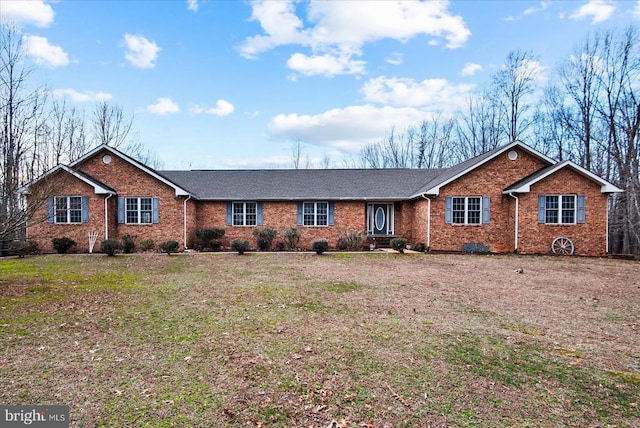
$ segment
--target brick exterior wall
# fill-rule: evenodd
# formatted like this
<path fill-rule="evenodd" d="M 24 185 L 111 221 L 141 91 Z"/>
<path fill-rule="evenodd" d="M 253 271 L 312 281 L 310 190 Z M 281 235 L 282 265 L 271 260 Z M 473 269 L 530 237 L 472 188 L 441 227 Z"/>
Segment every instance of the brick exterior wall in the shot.
<path fill-rule="evenodd" d="M 137 242 L 147 239 L 153 239 L 156 244 L 169 240 L 174 240 L 184 246 L 184 197 L 175 197 L 175 190 L 115 155 L 111 155 L 111 161 L 108 165 L 101 160 L 106 151 L 100 151 L 82 163 L 77 168 L 116 190 L 117 194 L 108 200 L 108 238 L 121 240 L 126 233 L 137 237 Z M 67 236 L 75 240 L 78 244 L 74 251 L 87 252 L 89 247 L 88 236 L 89 231 L 96 231 L 100 234 L 94 250 L 98 250 L 101 242 L 105 238 L 104 202 L 106 195 L 95 195 L 92 187 L 65 172 L 59 172 L 66 175 L 64 190 L 60 187 L 60 193 L 52 196 L 89 196 L 89 223 L 68 225 L 43 223 L 35 224 L 29 227 L 29 236 L 36 238 L 41 251 L 54 251 L 50 240 L 55 237 Z M 117 224 L 117 197 L 159 197 L 159 222 L 155 224 Z M 192 213 L 188 220 L 188 226 L 195 228 L 195 204 L 188 201 Z M 37 217 L 46 216 L 46 206 L 43 206 Z"/>
<path fill-rule="evenodd" d="M 490 251 L 502 253 L 513 252 L 515 247 L 514 199 L 502 193 L 505 188 L 545 166 L 544 162 L 523 150 L 517 149 L 518 155 L 516 160 L 509 160 L 507 153 L 503 153 L 467 174 L 440 189 L 440 195 L 432 199 L 431 226 L 431 250 L 460 251 L 464 243 L 480 243 L 489 247 Z M 446 196 L 490 196 L 490 223 L 477 225 L 454 225 L 445 223 L 445 200 Z"/>
<path fill-rule="evenodd" d="M 272 228 L 278 231 L 274 243 L 282 239 L 282 235 L 287 228 L 295 227 L 303 233 L 298 247 L 307 249 L 311 248 L 311 241 L 316 238 L 327 238 L 331 247 L 335 247 L 337 240 L 341 233 L 348 229 L 361 230 L 366 230 L 366 204 L 362 202 L 344 202 L 340 201 L 334 202 L 335 212 L 335 225 L 312 227 L 297 225 L 297 202 L 262 202 L 263 208 L 263 224 L 259 226 L 226 226 L 226 219 L 227 202 L 200 201 L 197 207 L 196 221 L 199 227 L 213 227 L 225 229 L 225 235 L 221 241 L 224 246 L 229 246 L 232 239 L 247 239 L 255 249 L 256 241 L 252 233 L 257 228 Z"/>
<path fill-rule="evenodd" d="M 504 153 L 442 188 L 439 196 L 431 198 L 430 249 L 459 252 L 465 242 L 486 244 L 492 252 L 507 253 L 515 250 L 515 199 L 501 193 L 505 188 L 545 166 L 544 162 L 523 150 L 517 149 L 518 157 L 513 161 Z M 519 195 L 519 220 L 518 251 L 524 253 L 548 253 L 553 238 L 565 235 L 575 243 L 576 254 L 599 255 L 606 253 L 607 196 L 600 193 L 600 186 L 570 169 L 566 168 L 532 186 L 530 193 Z M 109 198 L 107 207 L 109 238 L 121 240 L 124 234 L 136 235 L 138 243 L 145 239 L 152 239 L 157 243 L 168 240 L 176 240 L 184 248 L 185 197 L 176 197 L 174 189 L 115 155 L 108 165 L 101 158 L 108 151 L 100 151 L 79 165 L 79 169 L 115 189 L 118 195 Z M 105 237 L 105 195 L 95 195 L 93 187 L 63 171 L 58 171 L 62 183 L 54 196 L 87 196 L 89 200 L 89 222 L 79 224 L 51 224 L 46 222 L 46 204 L 41 208 L 29 225 L 28 237 L 37 242 L 41 251 L 53 252 L 51 238 L 66 236 L 76 241 L 79 245 L 71 251 L 88 252 L 88 233 L 94 231 L 100 232 L 95 251 Z M 347 229 L 366 231 L 367 201 L 335 201 L 335 226 L 309 227 L 297 225 L 297 201 L 263 202 L 263 227 L 275 228 L 278 232 L 274 242 L 282 241 L 283 231 L 294 226 L 303 232 L 299 247 L 309 249 L 314 238 L 328 238 L 331 247 L 335 247 L 339 236 Z M 228 246 L 234 238 L 248 239 L 254 248 L 256 243 L 252 233 L 256 227 L 226 226 L 227 202 L 199 201 L 191 199 L 186 201 L 187 248 L 193 248 L 195 243 L 195 229 L 206 227 L 224 228 L 223 246 Z M 538 224 L 538 194 L 582 194 L 586 196 L 586 224 L 562 225 Z M 427 200 L 419 199 L 394 203 L 394 236 L 405 236 L 412 245 L 421 242 L 427 244 L 429 205 Z M 490 196 L 490 224 L 460 225 L 445 224 L 445 200 L 446 196 Z M 117 223 L 117 197 L 159 197 L 159 222 L 155 224 L 130 225 Z"/>
<path fill-rule="evenodd" d="M 608 199 L 607 194 L 602 194 L 599 185 L 567 167 L 550 176 L 532 186 L 529 194 L 520 195 L 519 240 L 519 251 L 523 253 L 549 253 L 551 249 L 551 244 L 554 239 L 561 236 L 571 239 L 575 247 L 575 254 L 594 256 L 606 254 L 607 207 Z M 559 194 L 581 194 L 586 196 L 585 205 L 585 224 L 538 224 L 538 195 L 557 195 Z"/>

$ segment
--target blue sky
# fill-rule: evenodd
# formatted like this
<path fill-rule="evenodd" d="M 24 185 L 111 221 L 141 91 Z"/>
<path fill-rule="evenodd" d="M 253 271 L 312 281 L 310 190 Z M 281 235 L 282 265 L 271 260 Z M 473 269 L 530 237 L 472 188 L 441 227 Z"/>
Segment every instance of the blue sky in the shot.
<path fill-rule="evenodd" d="M 553 76 L 559 62 L 592 32 L 626 27 L 640 22 L 640 1 L 438 1 L 254 1 L 182 0 L 143 1 L 57 0 L 0 0 L 0 17 L 18 24 L 28 62 L 38 69 L 34 77 L 47 84 L 53 98 L 65 99 L 90 114 L 97 100 L 109 100 L 134 117 L 134 137 L 156 154 L 166 169 L 197 168 L 251 168 L 290 167 L 294 142 L 301 141 L 305 162 L 318 166 L 327 157 L 333 167 L 341 167 L 365 145 L 382 139 L 391 129 L 404 130 L 437 112 L 451 114 L 464 105 L 466 95 L 486 87 L 511 50 L 529 50 L 540 59 L 536 67 L 541 84 Z"/>

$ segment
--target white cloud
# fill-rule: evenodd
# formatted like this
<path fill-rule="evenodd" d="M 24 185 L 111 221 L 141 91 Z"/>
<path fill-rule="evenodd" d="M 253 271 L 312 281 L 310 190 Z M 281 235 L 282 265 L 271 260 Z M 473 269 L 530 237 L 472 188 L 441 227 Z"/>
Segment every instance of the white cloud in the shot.
<path fill-rule="evenodd" d="M 24 0 L 20 1 L 1 1 L 0 10 L 3 20 L 20 24 L 32 24 L 41 27 L 48 27 L 53 21 L 55 15 L 51 6 L 42 0 Z"/>
<path fill-rule="evenodd" d="M 261 53 L 282 45 L 297 45 L 309 48 L 311 53 L 307 58 L 326 58 L 328 53 L 332 58 L 341 58 L 342 63 L 360 63 L 350 58 L 362 55 L 362 48 L 364 44 L 384 39 L 393 39 L 403 42 L 420 35 L 431 37 L 429 44 L 444 41 L 448 49 L 462 46 L 471 35 L 462 17 L 449 14 L 448 9 L 449 1 L 358 1 L 352 2 L 311 0 L 305 4 L 309 7 L 298 9 L 307 11 L 306 22 L 308 27 L 296 14 L 296 4 L 295 0 L 279 1 L 260 0 L 252 3 L 253 11 L 251 19 L 260 23 L 264 33 L 247 38 L 240 48 L 241 55 L 247 58 L 254 58 Z M 343 72 L 344 68 L 337 67 L 338 71 Z M 289 64 L 296 65 L 290 58 Z"/>
<path fill-rule="evenodd" d="M 188 10 L 193 11 L 197 11 L 199 6 L 198 4 L 198 0 L 187 0 L 188 6 L 187 5 Z"/>
<path fill-rule="evenodd" d="M 147 106 L 147 111 L 153 114 L 162 115 L 173 113 L 178 113 L 180 110 L 179 106 L 169 98 L 164 98 L 160 97 L 162 98 L 157 98 L 157 103 L 153 104 Z"/>
<path fill-rule="evenodd" d="M 366 145 L 377 141 L 394 127 L 403 128 L 420 122 L 431 117 L 431 113 L 412 108 L 377 107 L 370 105 L 362 105 L 330 110 L 316 115 L 278 114 L 268 123 L 268 133 L 275 138 L 295 141 L 300 140 L 312 145 L 335 148 L 345 153 L 357 154 Z"/>
<path fill-rule="evenodd" d="M 293 70 L 307 76 L 317 75 L 330 76 L 345 74 L 364 74 L 366 61 L 353 60 L 348 56 L 334 56 L 330 54 L 308 56 L 300 53 L 296 53 L 291 56 L 287 62 L 287 66 Z"/>
<path fill-rule="evenodd" d="M 393 52 L 386 58 L 386 62 L 393 65 L 401 65 L 403 62 L 403 57 L 402 53 L 397 52 Z"/>
<path fill-rule="evenodd" d="M 420 106 L 442 111 L 451 111 L 465 104 L 466 96 L 475 89 L 475 85 L 469 84 L 461 84 L 455 85 L 444 79 L 426 79 L 421 82 L 417 82 L 412 79 L 402 78 L 387 78 L 383 76 L 369 80 L 363 87 L 362 91 L 366 101 L 399 106 Z"/>
<path fill-rule="evenodd" d="M 106 101 L 110 100 L 113 96 L 111 94 L 102 92 L 90 92 L 92 91 L 79 92 L 74 89 L 68 88 L 64 89 L 57 89 L 52 92 L 53 96 L 58 99 L 68 97 L 72 102 L 79 103 L 87 102 Z"/>
<path fill-rule="evenodd" d="M 159 52 L 161 49 L 155 42 L 149 41 L 146 37 L 127 34 L 126 33 L 124 37 L 127 50 L 125 57 L 133 66 L 141 68 L 153 68 Z"/>
<path fill-rule="evenodd" d="M 461 71 L 461 75 L 466 77 L 467 76 L 471 76 L 483 70 L 483 68 L 480 64 L 470 63 L 466 63 L 462 70 Z"/>
<path fill-rule="evenodd" d="M 632 8 L 632 13 L 635 17 L 636 18 L 640 18 L 640 0 L 636 0 L 636 3 L 633 9 Z"/>
<path fill-rule="evenodd" d="M 46 38 L 32 35 L 24 35 L 22 41 L 25 54 L 33 58 L 37 64 L 44 65 L 52 68 L 69 65 L 68 54 L 64 52 L 62 48 L 58 46 L 50 44 Z"/>
<path fill-rule="evenodd" d="M 570 18 L 572 19 L 579 20 L 584 18 L 591 17 L 592 24 L 603 22 L 609 19 L 612 15 L 615 9 L 615 6 L 613 2 L 609 0 L 591 0 L 574 11 Z"/>
<path fill-rule="evenodd" d="M 232 104 L 225 100 L 221 99 L 216 102 L 216 107 L 204 107 L 196 105 L 191 108 L 191 113 L 196 114 L 208 114 L 217 116 L 221 117 L 226 116 L 234 112 L 235 108 Z"/>

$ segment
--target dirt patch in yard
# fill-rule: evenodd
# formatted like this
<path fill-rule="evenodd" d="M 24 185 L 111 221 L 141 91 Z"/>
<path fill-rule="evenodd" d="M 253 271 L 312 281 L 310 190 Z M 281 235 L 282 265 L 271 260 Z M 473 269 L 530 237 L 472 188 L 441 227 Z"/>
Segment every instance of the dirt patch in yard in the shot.
<path fill-rule="evenodd" d="M 109 258 L 98 255 L 48 256 L 0 261 L 0 376 L 3 380 L 0 402 L 14 404 L 70 404 L 73 426 L 330 426 L 431 426 L 640 426 L 638 399 L 640 395 L 640 264 L 631 261 L 566 257 L 543 257 L 353 253 L 335 253 L 322 256 L 307 254 L 249 254 L 138 255 Z"/>

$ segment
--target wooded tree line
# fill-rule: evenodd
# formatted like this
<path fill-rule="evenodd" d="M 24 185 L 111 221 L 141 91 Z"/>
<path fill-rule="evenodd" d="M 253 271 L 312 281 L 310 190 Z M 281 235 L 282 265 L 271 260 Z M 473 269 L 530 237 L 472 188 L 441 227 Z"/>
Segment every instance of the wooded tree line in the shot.
<path fill-rule="evenodd" d="M 0 244 L 6 245 L 6 241 L 23 238 L 25 222 L 44 201 L 45 195 L 41 198 L 33 198 L 33 203 L 27 208 L 19 192 L 20 188 L 60 163 L 69 164 L 85 154 L 90 148 L 102 143 L 116 147 L 151 165 L 158 164 L 157 157 L 131 136 L 133 117 L 127 117 L 120 106 L 104 100 L 98 102 L 90 112 L 68 105 L 65 99 L 52 99 L 47 86 L 38 84 L 34 75 L 35 70 L 26 65 L 21 35 L 14 27 L 0 23 L 0 223 Z"/>
<path fill-rule="evenodd" d="M 532 52 L 517 50 L 509 53 L 502 68 L 494 74 L 487 88 L 469 97 L 464 110 L 453 115 L 437 114 L 430 119 L 401 132 L 395 129 L 378 142 L 364 147 L 357 162 L 359 167 L 380 168 L 432 168 L 447 167 L 517 139 L 558 161 L 570 160 L 624 189 L 624 193 L 614 195 L 611 200 L 610 233 L 610 253 L 640 254 L 640 36 L 637 27 L 630 27 L 623 31 L 595 33 L 576 46 L 545 84 L 541 83 L 538 59 Z"/>

